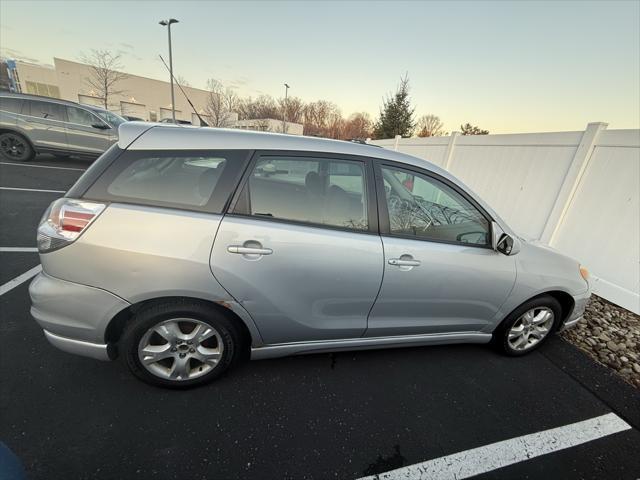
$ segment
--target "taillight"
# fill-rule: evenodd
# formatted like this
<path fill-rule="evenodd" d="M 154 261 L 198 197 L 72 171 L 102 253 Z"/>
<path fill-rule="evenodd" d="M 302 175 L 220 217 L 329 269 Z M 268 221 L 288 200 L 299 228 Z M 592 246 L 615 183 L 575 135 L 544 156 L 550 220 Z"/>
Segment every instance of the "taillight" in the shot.
<path fill-rule="evenodd" d="M 38 228 L 37 241 L 39 253 L 46 253 L 63 247 L 75 241 L 82 233 L 97 217 L 105 208 L 105 204 L 74 199 L 62 198 L 52 203 L 43 216 Z"/>

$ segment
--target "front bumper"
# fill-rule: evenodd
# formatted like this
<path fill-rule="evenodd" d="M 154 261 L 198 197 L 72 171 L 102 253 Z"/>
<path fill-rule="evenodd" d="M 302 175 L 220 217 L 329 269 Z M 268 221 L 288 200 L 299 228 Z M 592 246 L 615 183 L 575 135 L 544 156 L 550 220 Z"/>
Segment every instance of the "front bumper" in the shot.
<path fill-rule="evenodd" d="M 45 336 L 51 344 L 65 351 L 108 361 L 112 356 L 113 352 L 105 342 L 105 331 L 107 326 L 117 313 L 129 307 L 129 303 L 119 297 L 101 289 L 59 279 L 42 272 L 36 276 L 29 286 L 29 291 L 32 303 L 31 314 L 45 331 Z"/>
<path fill-rule="evenodd" d="M 582 294 L 573 296 L 574 300 L 574 307 L 570 315 L 566 319 L 562 325 L 559 330 L 561 332 L 577 325 L 584 317 L 584 313 L 587 305 L 591 296 L 591 292 L 589 288 Z"/>

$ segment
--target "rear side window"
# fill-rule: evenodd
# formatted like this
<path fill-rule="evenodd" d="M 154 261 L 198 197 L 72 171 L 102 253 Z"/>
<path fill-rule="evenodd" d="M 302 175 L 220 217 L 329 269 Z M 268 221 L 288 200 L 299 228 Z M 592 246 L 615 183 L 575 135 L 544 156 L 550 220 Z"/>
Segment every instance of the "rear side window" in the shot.
<path fill-rule="evenodd" d="M 22 99 L 10 97 L 0 97 L 0 110 L 11 113 L 20 114 L 22 106 Z"/>
<path fill-rule="evenodd" d="M 248 151 L 201 151 L 161 152 L 125 151 L 85 194 L 85 198 L 97 199 L 115 202 L 140 204 L 221 213 L 248 159 Z"/>
<path fill-rule="evenodd" d="M 49 120 L 66 121 L 66 115 L 65 106 L 56 103 L 31 100 L 25 100 L 25 108 L 23 113 L 30 116 Z"/>
<path fill-rule="evenodd" d="M 356 161 L 307 157 L 290 157 L 264 156 L 258 160 L 242 193 L 245 199 L 240 202 L 234 213 L 248 214 L 253 216 L 335 227 L 359 231 L 367 231 L 369 224 L 367 214 L 367 196 L 364 164 Z"/>

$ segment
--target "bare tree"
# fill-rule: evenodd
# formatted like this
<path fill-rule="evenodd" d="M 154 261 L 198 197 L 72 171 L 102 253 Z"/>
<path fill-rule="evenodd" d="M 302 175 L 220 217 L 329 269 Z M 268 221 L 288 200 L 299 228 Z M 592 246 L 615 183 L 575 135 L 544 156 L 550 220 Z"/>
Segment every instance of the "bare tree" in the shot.
<path fill-rule="evenodd" d="M 102 99 L 105 109 L 108 109 L 109 103 L 109 99 L 114 96 L 124 93 L 124 91 L 118 89 L 118 83 L 127 78 L 129 76 L 119 71 L 123 68 L 120 54 L 113 54 L 109 51 L 92 49 L 90 53 L 81 55 L 81 61 L 90 66 L 90 76 L 86 79 L 86 83 L 96 92 L 96 95 Z"/>
<path fill-rule="evenodd" d="M 343 139 L 356 139 L 363 140 L 372 136 L 372 124 L 371 117 L 366 112 L 359 112 L 351 115 L 345 122 L 343 132 Z"/>
<path fill-rule="evenodd" d="M 286 118 L 287 122 L 292 123 L 301 123 L 303 119 L 304 110 L 305 106 L 304 102 L 298 97 L 288 97 L 286 101 L 286 106 L 284 98 L 280 98 L 278 101 L 279 106 L 280 114 L 279 118 L 282 117 L 282 112 L 286 110 Z"/>
<path fill-rule="evenodd" d="M 207 82 L 207 88 L 209 92 L 207 103 L 204 110 L 210 121 L 210 126 L 215 127 L 229 127 L 233 125 L 232 114 L 237 106 L 238 102 L 237 94 L 230 88 L 225 88 L 222 83 L 215 79 L 209 79 Z"/>
<path fill-rule="evenodd" d="M 441 136 L 445 134 L 444 127 L 443 123 L 438 116 L 431 114 L 421 116 L 417 123 L 418 131 L 418 137 L 424 137 Z"/>
<path fill-rule="evenodd" d="M 238 105 L 238 113 L 240 119 L 264 119 L 268 118 L 273 119 L 277 119 L 282 116 L 281 112 L 275 100 L 270 96 L 266 95 L 262 95 L 255 99 L 255 100 L 249 97 L 240 101 Z"/>
<path fill-rule="evenodd" d="M 187 79 L 180 75 L 179 74 L 176 78 L 176 83 L 183 87 L 191 87 L 191 85 L 189 81 Z"/>

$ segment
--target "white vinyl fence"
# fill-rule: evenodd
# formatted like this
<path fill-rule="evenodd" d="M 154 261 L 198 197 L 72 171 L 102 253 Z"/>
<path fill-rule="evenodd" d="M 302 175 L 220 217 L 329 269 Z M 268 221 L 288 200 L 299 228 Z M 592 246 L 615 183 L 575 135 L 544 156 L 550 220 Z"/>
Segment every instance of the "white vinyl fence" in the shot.
<path fill-rule="evenodd" d="M 640 314 L 640 130 L 607 130 L 605 123 L 590 123 L 585 131 L 467 136 L 462 136 L 455 132 L 450 136 L 440 137 L 377 140 L 371 143 L 423 158 L 446 169 L 459 178 L 490 204 L 516 232 L 526 238 L 537 239 L 578 260 L 590 269 L 594 294 Z"/>

